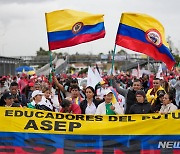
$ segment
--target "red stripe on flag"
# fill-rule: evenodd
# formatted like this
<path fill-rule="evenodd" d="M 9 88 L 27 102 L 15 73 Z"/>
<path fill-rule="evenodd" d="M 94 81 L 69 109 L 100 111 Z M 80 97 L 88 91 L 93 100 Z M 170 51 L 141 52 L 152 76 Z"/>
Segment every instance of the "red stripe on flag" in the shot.
<path fill-rule="evenodd" d="M 151 57 L 156 60 L 160 60 L 167 64 L 168 69 L 172 69 L 173 65 L 174 67 L 175 61 L 173 61 L 166 55 L 159 52 L 156 48 L 156 47 L 148 43 L 145 43 L 136 39 L 133 39 L 133 38 L 121 35 L 117 35 L 117 39 L 115 40 L 117 40 L 116 44 L 120 46 L 124 47 L 137 52 L 143 53 Z"/>
<path fill-rule="evenodd" d="M 49 46 L 50 50 L 53 50 L 61 48 L 68 47 L 80 44 L 81 43 L 89 42 L 95 40 L 100 39 L 98 38 L 103 38 L 105 35 L 105 31 L 101 31 L 101 32 L 90 34 L 86 34 L 77 36 L 67 40 L 62 41 L 50 42 L 49 41 Z"/>

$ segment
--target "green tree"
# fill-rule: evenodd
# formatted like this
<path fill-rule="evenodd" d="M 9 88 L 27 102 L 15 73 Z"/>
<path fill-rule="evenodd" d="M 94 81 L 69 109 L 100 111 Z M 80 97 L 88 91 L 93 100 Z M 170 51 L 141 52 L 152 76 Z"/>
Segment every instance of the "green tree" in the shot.
<path fill-rule="evenodd" d="M 178 55 L 173 54 L 174 58 L 176 62 L 176 67 L 180 62 L 180 56 Z"/>
<path fill-rule="evenodd" d="M 48 56 L 49 55 L 49 51 L 44 50 L 41 46 L 40 48 L 37 52 L 36 50 L 36 55 L 39 56 Z"/>

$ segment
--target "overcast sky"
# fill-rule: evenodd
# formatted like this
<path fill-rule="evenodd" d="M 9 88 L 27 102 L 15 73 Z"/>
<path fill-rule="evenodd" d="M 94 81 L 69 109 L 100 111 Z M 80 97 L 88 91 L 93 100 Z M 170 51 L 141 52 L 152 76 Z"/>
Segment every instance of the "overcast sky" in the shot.
<path fill-rule="evenodd" d="M 171 39 L 176 47 L 180 48 L 180 30 L 179 26 L 180 20 L 180 0 L 115 0 L 0 0 L 0 56 L 34 56 L 37 50 L 41 47 L 48 51 L 48 45 L 47 40 L 45 20 L 45 12 L 50 12 L 55 10 L 68 9 L 72 9 L 96 14 L 97 13 L 104 14 L 106 34 L 105 38 L 72 47 L 56 50 L 58 52 L 81 53 L 108 53 L 108 51 L 113 49 L 118 26 L 120 18 L 122 12 L 135 12 L 144 13 L 152 16 L 158 20 L 164 25 L 166 37 L 171 35 Z M 121 49 L 121 47 L 117 47 L 117 51 Z"/>

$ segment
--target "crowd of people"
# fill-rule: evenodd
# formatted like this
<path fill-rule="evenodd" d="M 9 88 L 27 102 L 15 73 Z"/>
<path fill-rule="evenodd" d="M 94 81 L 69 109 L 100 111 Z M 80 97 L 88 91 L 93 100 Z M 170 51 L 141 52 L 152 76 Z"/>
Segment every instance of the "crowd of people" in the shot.
<path fill-rule="evenodd" d="M 152 74 L 152 75 L 143 74 L 143 76 L 139 79 L 138 79 L 127 72 L 128 73 L 122 73 L 118 75 L 112 76 L 107 76 L 109 75 L 102 76 L 102 81 L 94 87 L 90 86 L 85 83 L 82 87 L 79 86 L 78 79 L 74 77 L 63 74 L 59 75 L 53 75 L 53 81 L 49 82 L 46 76 L 37 76 L 36 75 L 30 76 L 24 73 L 13 76 L 10 75 L 6 76 L 2 76 L 0 79 L 0 91 L 1 93 L 0 106 L 7 107 L 18 107 L 35 109 L 56 112 L 78 114 L 89 114 L 106 115 L 129 114 L 140 114 L 157 113 L 164 114 L 172 112 L 179 109 L 180 103 L 180 76 L 171 72 L 169 75 L 164 75 L 161 79 Z"/>

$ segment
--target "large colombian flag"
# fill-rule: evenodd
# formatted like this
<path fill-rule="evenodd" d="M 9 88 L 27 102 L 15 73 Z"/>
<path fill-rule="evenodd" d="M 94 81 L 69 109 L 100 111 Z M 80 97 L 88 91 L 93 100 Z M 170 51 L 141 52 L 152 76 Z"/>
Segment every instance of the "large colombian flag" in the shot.
<path fill-rule="evenodd" d="M 49 48 L 51 50 L 67 47 L 76 45 L 82 43 L 87 42 L 101 38 L 105 37 L 105 32 L 103 15 L 96 15 L 84 12 L 82 12 L 66 9 L 68 10 L 58 10 L 53 12 L 47 13 L 46 14 L 46 21 L 48 38 Z"/>
<path fill-rule="evenodd" d="M 164 62 L 167 65 L 168 69 L 172 69 L 175 63 L 175 61 L 169 49 L 169 46 L 165 39 L 165 36 L 164 29 L 161 23 L 157 20 L 152 17 L 145 14 L 135 13 L 123 13 L 121 17 L 121 18 L 116 38 L 116 44 L 135 51 L 143 53 L 155 59 L 156 60 L 160 60 Z"/>

